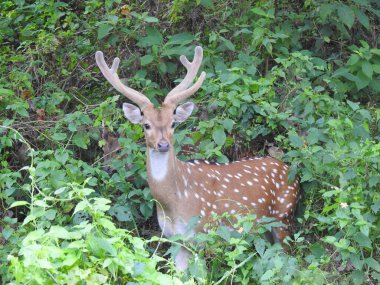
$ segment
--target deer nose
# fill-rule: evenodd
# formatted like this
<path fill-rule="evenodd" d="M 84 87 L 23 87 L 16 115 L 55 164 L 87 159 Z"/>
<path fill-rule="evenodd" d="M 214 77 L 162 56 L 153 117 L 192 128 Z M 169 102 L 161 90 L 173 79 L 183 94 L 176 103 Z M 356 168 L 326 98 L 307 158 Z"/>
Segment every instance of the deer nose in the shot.
<path fill-rule="evenodd" d="M 157 145 L 158 151 L 161 152 L 167 152 L 169 149 L 169 143 L 166 141 L 159 141 Z"/>

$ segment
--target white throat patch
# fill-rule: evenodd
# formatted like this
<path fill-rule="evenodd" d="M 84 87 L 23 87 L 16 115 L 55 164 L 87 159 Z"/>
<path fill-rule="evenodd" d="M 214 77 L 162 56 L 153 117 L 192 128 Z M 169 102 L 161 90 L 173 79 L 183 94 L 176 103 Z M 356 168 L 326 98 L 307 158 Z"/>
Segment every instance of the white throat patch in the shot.
<path fill-rule="evenodd" d="M 150 171 L 152 176 L 156 181 L 160 181 L 166 176 L 168 168 L 168 164 L 169 152 L 159 152 L 151 149 L 149 150 L 150 166 Z"/>

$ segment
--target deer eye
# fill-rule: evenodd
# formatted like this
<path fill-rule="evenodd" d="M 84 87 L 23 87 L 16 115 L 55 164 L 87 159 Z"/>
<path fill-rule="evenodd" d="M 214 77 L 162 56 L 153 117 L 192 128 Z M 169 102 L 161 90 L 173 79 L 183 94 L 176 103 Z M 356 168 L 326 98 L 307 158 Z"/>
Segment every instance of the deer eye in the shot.
<path fill-rule="evenodd" d="M 149 124 L 145 124 L 143 125 L 145 130 L 149 130 L 150 129 L 150 125 Z"/>
<path fill-rule="evenodd" d="M 176 124 L 174 121 L 171 125 L 171 128 L 175 128 Z"/>

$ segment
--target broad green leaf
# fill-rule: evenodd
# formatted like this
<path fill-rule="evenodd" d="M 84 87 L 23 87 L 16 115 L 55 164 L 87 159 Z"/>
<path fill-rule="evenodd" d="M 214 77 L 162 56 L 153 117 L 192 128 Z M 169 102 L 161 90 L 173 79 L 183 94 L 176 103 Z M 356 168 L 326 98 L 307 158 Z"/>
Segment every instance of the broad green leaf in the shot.
<path fill-rule="evenodd" d="M 9 209 L 15 207 L 27 205 L 31 204 L 30 203 L 26 201 L 15 201 L 17 202 L 13 202 L 9 208 Z"/>
<path fill-rule="evenodd" d="M 357 89 L 360 90 L 368 86 L 371 80 L 361 71 L 359 71 L 356 77 L 354 82 L 355 82 Z"/>
<path fill-rule="evenodd" d="M 270 279 L 274 276 L 274 271 L 270 269 L 268 270 L 261 276 L 260 281 L 266 281 Z"/>
<path fill-rule="evenodd" d="M 11 96 L 15 95 L 14 91 L 9 89 L 0 88 L 0 96 L 2 95 L 7 96 Z"/>
<path fill-rule="evenodd" d="M 256 8 L 251 9 L 251 13 L 252 12 L 260 16 L 261 16 L 269 18 L 275 18 L 272 15 L 266 12 L 260 8 L 258 7 L 254 7 Z"/>
<path fill-rule="evenodd" d="M 352 272 L 351 276 L 351 280 L 352 280 L 354 285 L 359 285 L 363 284 L 364 278 L 365 280 L 364 272 L 363 272 L 359 270 L 356 270 Z"/>
<path fill-rule="evenodd" d="M 57 141 L 61 141 L 65 139 L 66 139 L 67 136 L 66 133 L 54 133 L 52 136 L 53 139 Z"/>
<path fill-rule="evenodd" d="M 372 64 L 367 61 L 365 61 L 362 65 L 362 70 L 365 76 L 366 76 L 370 79 L 372 79 L 373 71 Z"/>
<path fill-rule="evenodd" d="M 98 40 L 102 39 L 108 35 L 109 33 L 113 28 L 113 26 L 109 24 L 105 23 L 101 24 L 100 24 L 98 28 L 97 35 Z"/>
<path fill-rule="evenodd" d="M 224 240 L 229 241 L 231 237 L 231 233 L 229 229 L 227 227 L 223 226 L 219 226 L 217 230 L 217 232 L 218 236 L 219 236 L 224 239 Z"/>
<path fill-rule="evenodd" d="M 172 36 L 171 36 L 166 44 L 169 45 L 186 45 L 190 43 L 194 40 L 194 36 L 192 34 L 188 33 L 178 33 L 180 34 L 176 34 Z"/>
<path fill-rule="evenodd" d="M 319 130 L 315 128 L 311 128 L 308 133 L 307 138 L 306 138 L 309 145 L 312 145 L 318 142 L 319 140 Z"/>
<path fill-rule="evenodd" d="M 156 29 L 151 27 L 148 27 L 147 30 L 147 36 L 142 38 L 138 41 L 137 46 L 145 48 L 148 47 L 155 45 L 161 45 L 163 42 L 163 37 L 159 30 Z"/>
<path fill-rule="evenodd" d="M 210 9 L 214 8 L 213 0 L 200 0 L 200 5 L 201 5 L 207 8 L 212 8 Z"/>
<path fill-rule="evenodd" d="M 219 126 L 219 127 L 214 128 L 212 135 L 213 139 L 217 145 L 221 146 L 225 143 L 226 137 L 225 133 L 223 128 Z"/>
<path fill-rule="evenodd" d="M 69 157 L 69 155 L 67 151 L 63 150 L 57 150 L 54 155 L 57 161 L 63 164 L 65 164 Z"/>
<path fill-rule="evenodd" d="M 347 62 L 347 65 L 354 65 L 359 61 L 360 57 L 356 54 L 352 54 Z"/>
<path fill-rule="evenodd" d="M 86 136 L 82 133 L 77 133 L 73 136 L 72 141 L 76 146 L 77 146 L 83 149 L 87 149 L 87 144 L 89 141 L 88 137 Z"/>
<path fill-rule="evenodd" d="M 289 136 L 290 143 L 293 147 L 298 148 L 300 148 L 304 146 L 304 142 L 302 138 L 295 133 L 290 133 Z"/>
<path fill-rule="evenodd" d="M 355 14 L 353 10 L 348 6 L 344 4 L 340 4 L 338 8 L 338 15 L 341 20 L 350 30 L 353 25 L 355 20 Z"/>
<path fill-rule="evenodd" d="M 228 131 L 226 132 L 231 132 L 234 124 L 234 121 L 230 119 L 224 119 L 223 122 L 223 127 Z"/>
<path fill-rule="evenodd" d="M 367 265 L 378 272 L 380 272 L 380 265 L 379 261 L 376 260 L 372 257 L 370 257 L 365 260 L 365 261 Z"/>
<path fill-rule="evenodd" d="M 361 10 L 359 9 L 356 10 L 356 15 L 358 19 L 359 22 L 368 30 L 370 30 L 370 24 L 368 16 Z"/>
<path fill-rule="evenodd" d="M 143 20 L 146 22 L 151 23 L 157 23 L 160 21 L 156 18 L 151 16 L 147 16 L 146 18 L 145 16 Z"/>
<path fill-rule="evenodd" d="M 372 67 L 374 72 L 378 74 L 380 74 L 380 64 L 373 64 Z"/>
<path fill-rule="evenodd" d="M 3 235 L 4 239 L 8 240 L 14 231 L 14 229 L 10 227 L 7 227 L 3 228 L 2 233 L 2 237 Z"/>
<path fill-rule="evenodd" d="M 150 64 L 154 59 L 154 57 L 153 56 L 148 54 L 149 55 L 146 55 L 140 58 L 141 65 L 144 66 Z"/>

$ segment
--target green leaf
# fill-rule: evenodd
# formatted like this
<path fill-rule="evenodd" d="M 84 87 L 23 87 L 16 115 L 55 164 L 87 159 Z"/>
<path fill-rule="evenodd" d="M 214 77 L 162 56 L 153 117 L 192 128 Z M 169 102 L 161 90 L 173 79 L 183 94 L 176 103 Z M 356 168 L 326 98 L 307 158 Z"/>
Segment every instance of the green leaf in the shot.
<path fill-rule="evenodd" d="M 216 233 L 222 238 L 227 241 L 229 241 L 231 237 L 231 233 L 229 229 L 227 227 L 223 226 L 219 226 Z"/>
<path fill-rule="evenodd" d="M 4 239 L 8 240 L 14 231 L 14 229 L 10 227 L 5 227 L 2 231 L 2 235 L 4 238 Z"/>
<path fill-rule="evenodd" d="M 266 281 L 270 279 L 274 276 L 274 274 L 273 269 L 272 271 L 271 269 L 267 271 L 261 276 L 260 281 Z"/>
<path fill-rule="evenodd" d="M 368 30 L 370 30 L 370 24 L 368 16 L 361 10 L 357 9 L 356 11 L 356 15 L 358 19 L 359 22 Z"/>
<path fill-rule="evenodd" d="M 213 0 L 200 0 L 200 5 L 204 6 L 206 8 L 210 8 L 210 9 L 214 8 Z"/>
<path fill-rule="evenodd" d="M 252 12 L 260 16 L 261 16 L 274 19 L 274 16 L 266 12 L 260 8 L 256 7 L 252 9 L 251 8 L 251 12 Z"/>
<path fill-rule="evenodd" d="M 380 74 L 380 64 L 373 64 L 372 67 L 374 72 L 378 74 Z"/>
<path fill-rule="evenodd" d="M 137 46 L 145 48 L 148 47 L 155 45 L 161 45 L 163 42 L 163 37 L 159 30 L 156 29 L 151 27 L 148 27 L 147 30 L 147 36 L 142 38 L 138 41 Z"/>
<path fill-rule="evenodd" d="M 52 138 L 56 141 L 61 141 L 65 139 L 66 139 L 67 136 L 66 133 L 54 133 L 52 136 Z"/>
<path fill-rule="evenodd" d="M 371 80 L 361 71 L 359 71 L 354 81 L 356 86 L 358 90 L 360 90 L 368 86 Z"/>
<path fill-rule="evenodd" d="M 146 55 L 142 57 L 141 56 L 140 61 L 142 66 L 144 66 L 150 64 L 154 59 L 155 58 L 151 55 Z"/>
<path fill-rule="evenodd" d="M 356 54 L 352 54 L 347 62 L 347 65 L 351 65 L 351 66 L 356 64 L 359 61 L 360 57 Z M 346 70 L 348 71 L 347 68 Z"/>
<path fill-rule="evenodd" d="M 234 121 L 230 119 L 224 119 L 223 122 L 223 127 L 228 131 L 226 132 L 231 132 L 234 124 Z"/>
<path fill-rule="evenodd" d="M 359 270 L 356 270 L 352 272 L 351 276 L 351 280 L 352 280 L 354 285 L 358 285 L 363 284 L 364 278 L 365 280 L 364 272 L 363 272 Z"/>
<path fill-rule="evenodd" d="M 302 138 L 300 137 L 295 133 L 290 133 L 289 136 L 290 143 L 293 147 L 298 148 L 300 148 L 304 146 L 304 142 Z"/>
<path fill-rule="evenodd" d="M 86 136 L 82 133 L 77 133 L 73 136 L 72 141 L 76 146 L 77 146 L 83 149 L 87 149 L 87 144 L 89 141 L 88 137 Z"/>
<path fill-rule="evenodd" d="M 63 164 L 65 164 L 69 157 L 69 153 L 68 155 L 67 151 L 60 149 L 62 150 L 56 150 L 54 155 L 57 161 Z"/>
<path fill-rule="evenodd" d="M 361 67 L 362 67 L 362 70 L 365 76 L 366 76 L 370 79 L 372 79 L 373 73 L 373 69 L 371 63 L 370 63 L 367 61 L 363 63 Z"/>
<path fill-rule="evenodd" d="M 338 8 L 338 15 L 341 20 L 350 30 L 353 25 L 355 20 L 355 15 L 353 10 L 348 6 L 344 4 L 341 4 Z"/>
<path fill-rule="evenodd" d="M 378 272 L 380 272 L 380 263 L 378 261 L 371 257 L 370 257 L 365 260 L 365 261 L 367 265 Z"/>
<path fill-rule="evenodd" d="M 98 28 L 97 34 L 97 38 L 98 40 L 102 39 L 108 35 L 109 33 L 113 28 L 113 26 L 109 24 L 105 23 L 101 24 L 100 24 Z"/>
<path fill-rule="evenodd" d="M 14 91 L 13 91 L 9 89 L 0 88 L 0 96 L 2 95 L 7 96 L 11 96 L 15 95 Z"/>
<path fill-rule="evenodd" d="M 218 146 L 221 146 L 225 143 L 226 137 L 224 130 L 222 127 L 218 126 L 219 127 L 214 128 L 212 135 L 213 139 Z"/>
<path fill-rule="evenodd" d="M 147 16 L 142 19 L 146 22 L 151 23 L 157 23 L 160 21 L 156 18 L 151 16 Z"/>
<path fill-rule="evenodd" d="M 13 202 L 9 208 L 9 209 L 15 207 L 27 205 L 31 204 L 30 203 L 26 201 L 15 201 L 17 202 Z"/>
<path fill-rule="evenodd" d="M 166 44 L 169 45 L 186 45 L 190 43 L 194 40 L 194 36 L 192 34 L 188 33 L 178 33 L 180 34 L 176 34 L 172 36 L 171 36 Z"/>
<path fill-rule="evenodd" d="M 307 136 L 307 141 L 309 145 L 312 145 L 318 142 L 319 140 L 319 130 L 315 128 L 310 128 Z"/>

